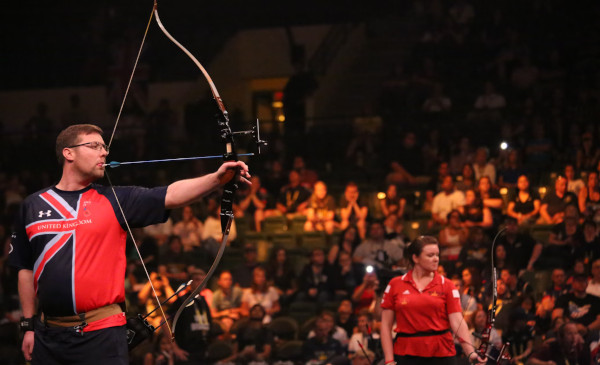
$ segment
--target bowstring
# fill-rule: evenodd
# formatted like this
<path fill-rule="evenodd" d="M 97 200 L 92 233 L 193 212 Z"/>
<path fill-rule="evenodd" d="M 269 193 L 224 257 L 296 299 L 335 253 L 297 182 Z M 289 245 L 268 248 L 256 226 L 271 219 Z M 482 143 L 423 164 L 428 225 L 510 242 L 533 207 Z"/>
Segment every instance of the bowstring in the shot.
<path fill-rule="evenodd" d="M 144 264 L 142 256 L 129 224 L 116 193 L 115 189 L 108 174 L 109 173 L 105 173 L 116 201 L 121 214 L 124 219 L 125 224 L 130 237 L 132 240 L 137 253 L 140 259 L 145 273 L 148 279 L 159 308 L 164 318 L 170 333 L 172 333 L 166 315 L 159 299 L 156 291 L 151 279 L 150 280 L 150 275 L 145 264 Z"/>
<path fill-rule="evenodd" d="M 133 80 L 135 72 L 137 68 L 138 62 L 140 58 L 151 23 L 153 18 L 154 10 L 156 7 L 156 2 L 154 5 L 147 24 L 135 61 L 132 72 L 131 73 L 129 79 L 124 96 L 122 100 L 118 114 L 114 125 L 108 145 L 109 149 L 112 144 L 121 115 Z"/>
<path fill-rule="evenodd" d="M 149 274 L 131 229 L 114 187 L 107 171 L 104 172 L 106 176 L 125 224 L 130 237 L 132 240 L 137 253 L 145 273 L 152 289 L 153 294 L 157 302 L 159 308 L 164 319 L 168 329 L 172 337 L 172 332 L 165 313 Z M 109 150 L 113 141 L 120 118 L 130 89 L 145 42 L 153 17 L 156 6 L 156 2 L 155 2 L 150 15 L 135 61 L 127 86 L 111 135 L 108 145 Z"/>

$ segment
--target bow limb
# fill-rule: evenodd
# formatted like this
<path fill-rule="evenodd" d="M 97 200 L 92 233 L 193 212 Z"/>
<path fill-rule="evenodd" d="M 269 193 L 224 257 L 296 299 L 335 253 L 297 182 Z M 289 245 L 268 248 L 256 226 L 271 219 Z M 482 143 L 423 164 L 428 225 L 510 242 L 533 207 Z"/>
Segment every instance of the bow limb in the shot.
<path fill-rule="evenodd" d="M 172 335 L 174 339 L 177 322 L 182 312 L 185 308 L 205 287 L 217 268 L 226 248 L 230 230 L 233 219 L 233 197 L 238 187 L 234 178 L 237 171 L 229 170 L 221 177 L 221 184 L 224 185 L 221 203 L 221 214 L 222 238 L 217 255 L 206 276 L 200 285 L 191 292 L 178 309 L 173 318 L 172 327 Z M 215 85 L 207 71 L 192 53 L 179 42 L 167 31 L 162 22 L 159 15 L 156 0 L 154 6 L 154 13 L 158 26 L 165 35 L 168 38 L 190 58 L 202 73 L 206 79 L 209 85 L 215 101 L 220 112 L 217 116 L 217 120 L 220 130 L 220 137 L 225 145 L 225 152 L 223 156 L 225 161 L 237 161 L 237 155 L 235 149 L 233 134 L 230 128 L 229 123 L 228 113 L 226 109 Z"/>

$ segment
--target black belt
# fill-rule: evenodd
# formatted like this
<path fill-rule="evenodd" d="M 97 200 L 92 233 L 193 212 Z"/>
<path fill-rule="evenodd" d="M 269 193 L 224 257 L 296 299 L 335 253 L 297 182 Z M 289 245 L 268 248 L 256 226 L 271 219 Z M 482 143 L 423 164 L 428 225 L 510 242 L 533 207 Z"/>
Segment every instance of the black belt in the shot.
<path fill-rule="evenodd" d="M 444 334 L 450 332 L 450 329 L 444 329 L 446 330 L 434 331 L 424 331 L 412 333 L 409 333 L 397 332 L 394 341 L 401 337 L 419 337 L 434 336 Z"/>

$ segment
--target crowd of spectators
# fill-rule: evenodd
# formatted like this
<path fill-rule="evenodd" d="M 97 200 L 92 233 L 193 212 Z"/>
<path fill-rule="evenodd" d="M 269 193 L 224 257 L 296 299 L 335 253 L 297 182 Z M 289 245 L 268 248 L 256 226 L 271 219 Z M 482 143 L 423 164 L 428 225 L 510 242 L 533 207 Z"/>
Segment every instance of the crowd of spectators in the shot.
<path fill-rule="evenodd" d="M 284 361 L 368 364 L 382 356 L 378 342 L 379 300 L 386 281 L 406 269 L 403 247 L 418 234 L 435 235 L 441 246 L 440 271 L 457 285 L 467 324 L 475 334 L 483 332 L 491 299 L 491 263 L 498 269 L 496 326 L 489 341 L 498 347 L 508 341 L 513 359 L 540 365 L 558 353 L 570 363 L 588 363 L 598 352 L 600 321 L 600 129 L 597 125 L 598 73 L 594 44 L 600 37 L 592 31 L 599 5 L 587 2 L 576 5 L 555 1 L 509 1 L 492 6 L 466 0 L 446 1 L 412 1 L 412 12 L 421 35 L 407 60 L 396 62 L 378 100 L 380 115 L 355 118 L 340 156 L 331 167 L 313 156 L 314 146 L 303 152 L 286 150 L 278 134 L 270 136 L 273 146 L 261 160 L 252 161 L 253 184 L 237 192 L 234 208 L 236 219 L 229 250 L 242 253 L 239 262 L 224 258 L 224 267 L 182 318 L 183 337 L 171 344 L 146 280 L 131 242 L 126 284 L 130 315 L 153 312 L 148 321 L 160 329 L 153 339 L 132 351 L 133 363 L 156 364 L 191 363 L 220 360 L 239 363 Z M 166 223 L 134 231 L 135 243 L 151 273 L 152 284 L 163 301 L 180 289 L 179 294 L 162 304 L 170 314 L 188 290 L 187 280 L 201 281 L 214 256 L 221 238 L 217 196 L 209 196 L 201 203 L 175 211 Z M 55 130 L 72 119 L 56 122 L 48 118 L 42 104 L 28 123 L 24 141 L 3 140 L 0 188 L 3 211 L 0 232 L 4 248 L 2 264 L 9 252 L 11 218 L 26 195 L 52 183 L 57 174 L 37 151 L 51 151 Z M 154 112 L 129 114 L 161 128 L 127 134 L 110 152 L 115 155 L 161 155 L 166 125 L 176 117 L 165 100 Z M 18 305 L 15 273 L 1 265 L 1 357 L 19 364 Z M 247 239 L 249 231 L 271 240 L 266 222 L 280 220 L 287 228 L 294 221 L 303 222 L 300 234 L 319 232 L 326 238 L 319 247 L 275 246 L 264 252 Z M 183 174 L 181 168 L 141 169 L 114 172 L 120 183 L 161 184 L 180 175 L 203 170 L 203 164 L 194 164 Z M 180 152 L 200 146 L 197 140 L 177 144 Z M 280 329 L 283 318 L 292 320 L 293 336 Z M 75 97 L 71 115 L 86 115 Z M 189 130 L 169 137 L 175 140 L 197 135 Z M 184 119 L 191 118 L 201 104 L 188 107 Z M 286 351 L 299 338 L 298 352 Z M 209 151 L 214 145 L 208 142 L 201 147 Z M 309 314 L 298 315 L 303 304 Z M 307 137 L 319 136 L 313 129 Z"/>

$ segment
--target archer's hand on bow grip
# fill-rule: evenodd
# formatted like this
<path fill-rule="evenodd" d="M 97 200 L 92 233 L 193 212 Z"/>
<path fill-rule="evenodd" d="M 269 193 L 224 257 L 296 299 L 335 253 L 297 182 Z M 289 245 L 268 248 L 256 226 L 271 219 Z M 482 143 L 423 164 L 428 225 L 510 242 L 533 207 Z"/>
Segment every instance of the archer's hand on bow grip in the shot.
<path fill-rule="evenodd" d="M 249 180 L 250 176 L 249 172 L 248 167 L 244 162 L 240 161 L 228 161 L 223 163 L 217 172 L 218 176 L 219 184 L 223 186 L 230 182 L 237 176 L 239 176 L 239 181 L 247 184 L 251 184 Z"/>

